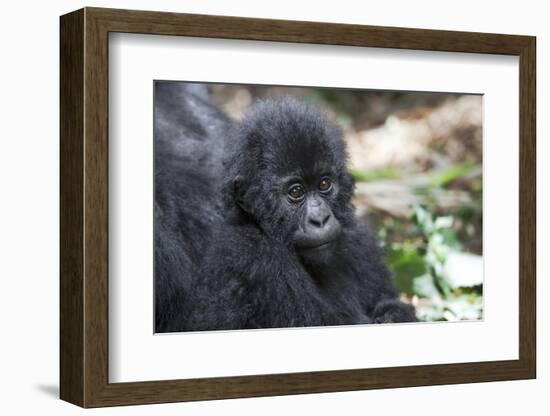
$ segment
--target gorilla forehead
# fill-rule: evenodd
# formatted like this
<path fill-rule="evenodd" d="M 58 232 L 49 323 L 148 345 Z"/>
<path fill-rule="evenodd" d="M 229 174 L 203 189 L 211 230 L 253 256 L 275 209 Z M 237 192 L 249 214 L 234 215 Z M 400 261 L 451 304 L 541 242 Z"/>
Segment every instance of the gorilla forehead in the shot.
<path fill-rule="evenodd" d="M 282 175 L 290 173 L 303 175 L 312 174 L 337 173 L 343 169 L 346 157 L 344 144 L 339 128 L 329 121 L 324 113 L 315 106 L 306 104 L 291 98 L 286 98 L 279 100 L 266 100 L 255 106 L 253 110 L 246 115 L 241 124 L 241 136 L 245 141 L 246 153 L 252 156 L 252 160 L 257 160 L 261 169 L 267 169 Z"/>

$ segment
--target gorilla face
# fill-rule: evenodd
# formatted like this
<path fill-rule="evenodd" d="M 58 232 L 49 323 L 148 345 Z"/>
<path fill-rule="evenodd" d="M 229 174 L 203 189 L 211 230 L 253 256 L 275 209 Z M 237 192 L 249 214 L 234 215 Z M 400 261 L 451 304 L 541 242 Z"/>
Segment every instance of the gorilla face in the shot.
<path fill-rule="evenodd" d="M 265 234 L 276 240 L 283 242 L 303 259 L 311 263 L 327 262 L 345 226 L 352 221 L 353 213 L 350 202 L 354 182 L 345 167 L 346 156 L 344 143 L 339 129 L 327 120 L 325 116 L 316 108 L 291 99 L 274 102 L 265 102 L 256 106 L 251 114 L 247 115 L 237 130 L 237 145 L 228 162 L 231 178 L 230 203 L 238 207 L 244 218 L 261 228 Z"/>
<path fill-rule="evenodd" d="M 318 263 L 330 256 L 331 251 L 342 232 L 341 224 L 334 214 L 331 206 L 334 202 L 335 195 L 338 191 L 338 187 L 328 175 L 322 175 L 309 181 L 304 178 L 292 178 L 287 189 L 286 202 L 290 215 L 296 223 L 291 241 L 301 257 L 311 262 Z"/>

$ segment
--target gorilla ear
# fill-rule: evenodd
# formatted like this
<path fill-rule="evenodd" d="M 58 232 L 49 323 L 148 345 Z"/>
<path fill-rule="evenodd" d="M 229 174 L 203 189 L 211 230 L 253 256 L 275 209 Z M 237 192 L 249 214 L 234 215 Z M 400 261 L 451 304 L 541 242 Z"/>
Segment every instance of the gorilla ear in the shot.
<path fill-rule="evenodd" d="M 356 181 L 354 176 L 348 171 L 346 171 L 345 174 L 345 181 L 347 186 L 351 189 L 352 189 L 355 187 Z"/>
<path fill-rule="evenodd" d="M 341 181 L 341 193 L 343 197 L 347 200 L 351 199 L 353 195 L 355 186 L 355 179 L 351 173 L 347 171 L 342 174 Z"/>
<path fill-rule="evenodd" d="M 352 191 L 354 187 L 356 182 L 354 177 L 349 171 L 345 170 L 341 174 L 339 178 L 340 186 L 344 188 L 347 191 Z"/>

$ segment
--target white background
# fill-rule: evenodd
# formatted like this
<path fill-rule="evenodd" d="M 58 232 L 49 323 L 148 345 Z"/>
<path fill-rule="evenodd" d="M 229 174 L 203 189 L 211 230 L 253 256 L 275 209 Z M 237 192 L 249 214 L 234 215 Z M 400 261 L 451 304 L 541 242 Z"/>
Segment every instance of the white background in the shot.
<path fill-rule="evenodd" d="M 88 414 L 191 414 L 196 415 L 219 414 L 361 414 L 380 412 L 385 414 L 442 415 L 514 414 L 547 415 L 550 407 L 550 364 L 543 351 L 548 341 L 548 308 L 542 304 L 550 301 L 550 294 L 544 281 L 543 254 L 550 230 L 541 213 L 549 208 L 548 191 L 543 194 L 543 186 L 550 178 L 543 164 L 550 162 L 550 147 L 544 141 L 543 119 L 550 92 L 544 66 L 550 53 L 550 35 L 544 1 L 503 2 L 462 1 L 445 4 L 435 1 L 365 3 L 356 1 L 316 2 L 313 7 L 306 2 L 286 1 L 253 2 L 233 0 L 222 3 L 215 1 L 92 1 L 88 2 L 61 0 L 48 2 L 11 2 L 4 5 L 1 16 L 2 74 L 0 176 L 3 197 L 0 206 L 0 314 L 3 326 L 0 360 L 2 398 L 0 408 L 4 414 L 76 414 L 84 411 L 56 399 L 58 382 L 58 59 L 58 15 L 85 5 L 309 20 L 525 34 L 538 36 L 538 207 L 538 313 L 539 347 L 538 380 L 327 394 L 182 404 L 173 404 L 87 411 Z"/>
<path fill-rule="evenodd" d="M 346 369 L 514 359 L 518 359 L 518 273 L 518 241 L 518 178 L 519 174 L 518 135 L 518 58 L 503 56 L 309 45 L 120 34 L 112 34 L 110 41 L 109 221 L 109 342 L 110 382 L 120 382 Z M 221 331 L 153 336 L 153 125 L 153 79 L 299 85 L 426 91 L 448 91 L 483 94 L 484 298 L 484 322 L 437 323 L 406 325 L 378 325 L 248 331 Z M 509 237 L 502 238 L 502 223 L 509 223 Z"/>

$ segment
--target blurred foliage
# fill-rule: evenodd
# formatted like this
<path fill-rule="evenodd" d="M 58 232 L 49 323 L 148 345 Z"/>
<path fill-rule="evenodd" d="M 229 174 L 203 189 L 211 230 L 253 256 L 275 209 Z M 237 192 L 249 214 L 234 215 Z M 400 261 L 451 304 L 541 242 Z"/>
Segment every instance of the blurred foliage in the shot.
<path fill-rule="evenodd" d="M 366 182 L 373 181 L 381 179 L 396 179 L 400 177 L 400 172 L 396 168 L 390 167 L 385 168 L 368 170 L 368 171 L 350 168 L 349 171 L 354 178 L 357 182 Z"/>
<path fill-rule="evenodd" d="M 443 187 L 458 179 L 462 177 L 468 173 L 473 169 L 475 165 L 469 162 L 453 165 L 443 171 L 431 175 L 431 187 Z"/>
<path fill-rule="evenodd" d="M 390 115 L 400 112 L 421 107 L 438 105 L 446 97 L 446 93 L 415 93 L 395 91 L 373 90 L 354 90 L 327 88 L 309 88 L 304 90 L 303 98 L 309 101 L 329 107 L 336 116 L 339 123 L 344 127 L 354 126 L 359 129 L 372 128 L 385 122 Z"/>
<path fill-rule="evenodd" d="M 424 207 L 416 206 L 413 210 L 412 222 L 414 226 L 408 238 L 401 242 L 394 242 L 386 246 L 387 262 L 396 283 L 401 292 L 411 298 L 416 305 L 418 319 L 430 321 L 476 319 L 482 318 L 482 275 L 476 259 L 461 256 L 462 247 L 453 228 L 454 216 L 445 216 L 433 217 Z M 475 262 L 474 273 L 471 273 L 472 266 L 464 273 L 460 270 L 451 270 L 445 265 L 452 254 L 459 256 L 461 267 L 466 261 Z M 382 227 L 380 231 L 381 237 L 385 237 L 389 231 Z"/>

